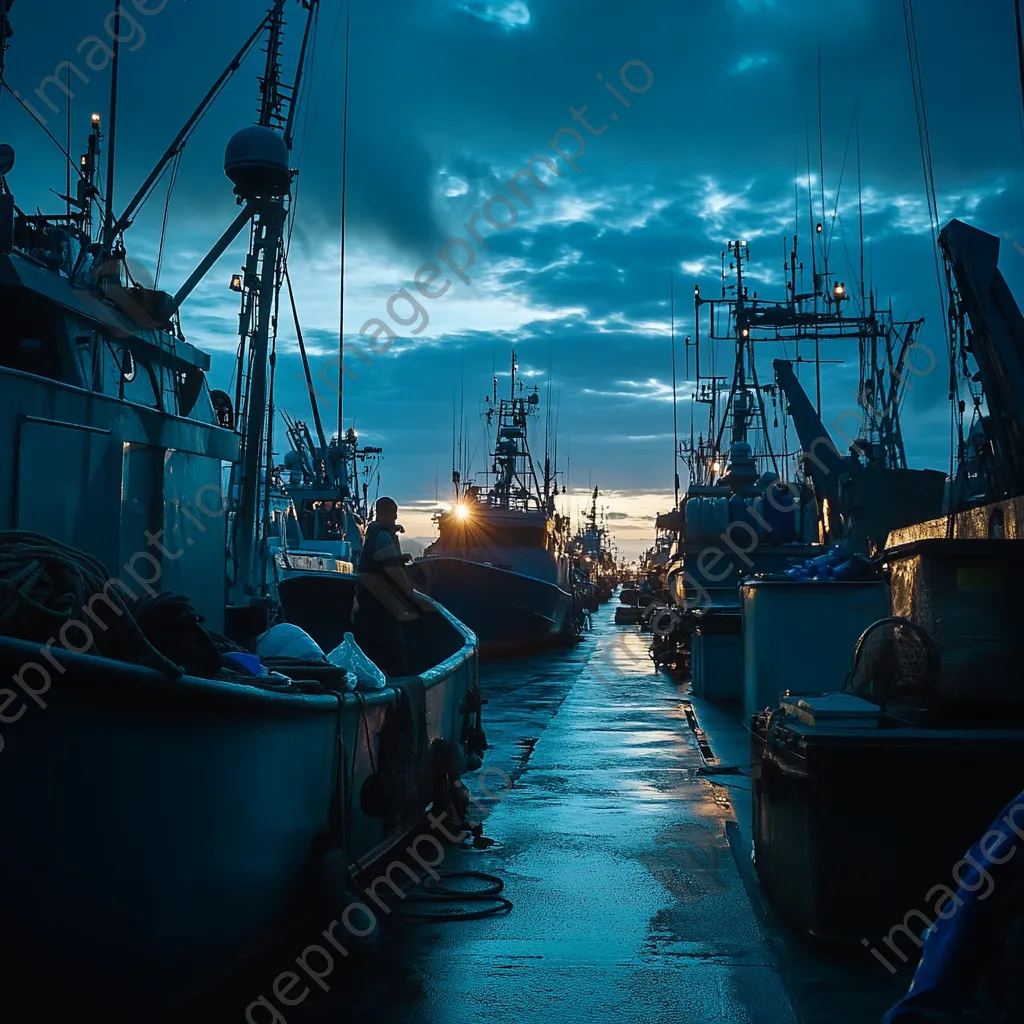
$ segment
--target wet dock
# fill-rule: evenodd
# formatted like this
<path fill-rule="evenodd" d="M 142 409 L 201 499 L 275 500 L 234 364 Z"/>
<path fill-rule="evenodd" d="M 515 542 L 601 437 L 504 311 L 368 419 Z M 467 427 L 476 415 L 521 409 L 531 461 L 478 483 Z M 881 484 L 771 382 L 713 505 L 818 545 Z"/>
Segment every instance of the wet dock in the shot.
<path fill-rule="evenodd" d="M 483 666 L 489 751 L 485 771 L 470 780 L 487 835 L 495 844 L 486 849 L 449 848 L 439 871 L 478 871 L 501 877 L 513 910 L 484 920 L 412 924 L 390 915 L 377 939 L 347 953 L 321 985 L 302 975 L 286 996 L 302 1000 L 291 1006 L 274 996 L 273 964 L 217 1009 L 216 1018 L 297 1024 L 363 1019 L 386 1024 L 468 1024 L 533 1021 L 698 1022 L 702 1024 L 789 1024 L 796 1021 L 769 943 L 756 917 L 729 839 L 735 820 L 732 798 L 748 799 L 748 778 L 712 779 L 701 774 L 702 759 L 685 716 L 678 687 L 650 666 L 646 636 L 612 625 L 613 608 L 605 605 L 582 643 L 565 652 Z M 283 958 L 275 969 L 296 969 Z"/>

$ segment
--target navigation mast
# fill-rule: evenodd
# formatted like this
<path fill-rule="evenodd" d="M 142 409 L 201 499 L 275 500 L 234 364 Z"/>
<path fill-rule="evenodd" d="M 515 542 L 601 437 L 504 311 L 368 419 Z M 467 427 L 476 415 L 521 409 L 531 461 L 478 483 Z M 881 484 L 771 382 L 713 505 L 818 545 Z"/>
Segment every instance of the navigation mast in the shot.
<path fill-rule="evenodd" d="M 285 226 L 290 206 L 292 174 L 290 167 L 293 117 L 305 60 L 300 58 L 292 84 L 283 83 L 281 67 L 285 0 L 275 0 L 268 16 L 265 70 L 260 82 L 260 103 L 257 124 L 236 134 L 227 148 L 226 169 L 234 181 L 236 195 L 253 211 L 249 248 L 241 281 L 242 301 L 238 370 L 239 382 L 246 381 L 241 407 L 245 408 L 240 481 L 232 490 L 235 500 L 231 545 L 234 558 L 231 603 L 239 607 L 267 597 L 266 551 L 262 531 L 261 488 L 271 483 L 262 479 L 268 424 L 268 367 L 271 331 L 275 329 L 275 298 L 282 283 Z M 306 6 L 307 36 L 317 12 L 318 0 L 310 0 Z"/>

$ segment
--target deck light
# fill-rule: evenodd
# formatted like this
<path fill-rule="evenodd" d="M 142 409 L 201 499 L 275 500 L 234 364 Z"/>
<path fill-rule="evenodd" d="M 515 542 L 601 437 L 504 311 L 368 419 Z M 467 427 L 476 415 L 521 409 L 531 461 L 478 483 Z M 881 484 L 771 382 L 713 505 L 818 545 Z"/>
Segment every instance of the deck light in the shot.
<path fill-rule="evenodd" d="M 234 292 L 243 292 L 243 276 L 240 274 L 233 274 L 231 278 L 230 290 Z"/>

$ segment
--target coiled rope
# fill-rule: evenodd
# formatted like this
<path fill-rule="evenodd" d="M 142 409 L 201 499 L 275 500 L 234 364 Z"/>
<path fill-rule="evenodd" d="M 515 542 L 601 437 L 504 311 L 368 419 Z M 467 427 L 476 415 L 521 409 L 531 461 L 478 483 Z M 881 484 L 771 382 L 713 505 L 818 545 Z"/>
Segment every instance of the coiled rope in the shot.
<path fill-rule="evenodd" d="M 221 671 L 221 653 L 229 643 L 205 630 L 195 609 L 185 596 L 165 593 L 137 598 L 127 585 L 112 577 L 99 561 L 87 553 L 43 535 L 24 531 L 0 531 L 0 634 L 43 644 L 60 643 L 66 650 L 97 655 L 152 668 L 177 678 L 186 674 L 213 677 Z"/>

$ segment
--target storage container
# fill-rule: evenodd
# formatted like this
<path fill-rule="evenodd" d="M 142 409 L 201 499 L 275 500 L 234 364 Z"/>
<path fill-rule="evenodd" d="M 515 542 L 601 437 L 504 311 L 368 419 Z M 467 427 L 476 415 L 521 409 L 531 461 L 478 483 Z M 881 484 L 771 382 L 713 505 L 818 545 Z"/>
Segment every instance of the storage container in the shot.
<path fill-rule="evenodd" d="M 1024 645 L 1017 588 L 1024 587 L 1024 540 L 962 540 L 926 539 L 892 548 L 885 555 L 891 578 L 893 614 L 910 619 L 929 633 L 939 647 L 942 662 L 938 698 L 941 704 L 963 704 L 1024 702 L 1024 689 L 1020 677 Z"/>
<path fill-rule="evenodd" d="M 743 693 L 743 668 L 742 625 L 740 615 L 713 614 L 703 616 L 691 640 L 691 668 L 692 690 L 694 696 L 710 700 L 723 700 L 740 701 Z"/>
<path fill-rule="evenodd" d="M 766 708 L 779 707 L 782 693 L 818 694 L 841 689 L 850 670 L 857 640 L 869 625 L 890 615 L 889 587 L 885 582 L 788 581 L 750 580 L 741 586 L 743 635 L 744 701 L 745 720 Z"/>
<path fill-rule="evenodd" d="M 863 727 L 814 727 L 776 713 L 770 728 L 765 713 L 753 718 L 752 778 L 755 866 L 765 894 L 787 926 L 818 938 L 848 941 L 859 955 L 868 955 L 860 940 L 866 939 L 898 969 L 917 962 L 921 951 L 913 938 L 935 917 L 936 895 L 926 898 L 936 885 L 958 888 L 954 870 L 1000 809 L 1021 790 L 1020 766 L 1024 759 L 1024 730 L 913 729 L 887 719 Z M 885 937 L 903 953 L 897 955 Z"/>

